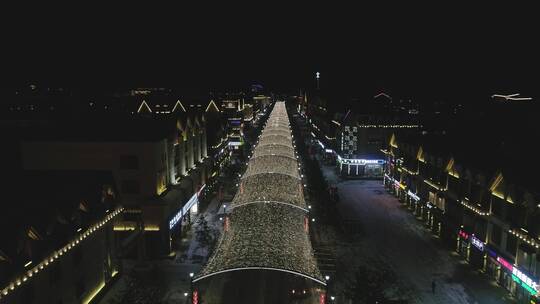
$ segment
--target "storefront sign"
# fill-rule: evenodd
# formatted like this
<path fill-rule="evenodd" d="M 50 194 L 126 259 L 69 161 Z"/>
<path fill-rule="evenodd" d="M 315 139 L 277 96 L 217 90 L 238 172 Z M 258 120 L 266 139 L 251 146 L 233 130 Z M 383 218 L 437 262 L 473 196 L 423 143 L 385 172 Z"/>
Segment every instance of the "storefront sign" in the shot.
<path fill-rule="evenodd" d="M 478 249 L 481 251 L 484 251 L 484 243 L 478 239 L 473 235 L 470 238 L 470 242 Z"/>
<path fill-rule="evenodd" d="M 465 231 L 461 230 L 458 233 L 459 237 L 465 240 L 468 240 L 469 238 L 469 236 Z"/>
<path fill-rule="evenodd" d="M 179 210 L 177 214 L 169 221 L 169 229 L 171 230 L 179 222 L 183 215 L 186 215 L 192 207 L 196 206 L 197 203 L 198 205 L 198 198 L 200 194 L 204 189 L 207 185 L 205 184 L 203 185 L 202 185 L 198 192 L 195 193 L 188 201 L 181 210 Z"/>
<path fill-rule="evenodd" d="M 421 200 L 420 199 L 418 196 L 409 190 L 407 193 L 410 197 L 417 201 Z"/>
<path fill-rule="evenodd" d="M 170 220 L 169 225 L 169 229 L 172 230 L 172 229 L 180 220 L 182 216 L 182 210 L 179 210 L 177 214 Z"/>
<path fill-rule="evenodd" d="M 381 165 L 385 163 L 385 160 L 379 159 L 349 159 L 341 158 L 338 154 L 338 160 L 343 163 L 357 164 L 361 165 L 372 164 L 377 164 Z"/>
<path fill-rule="evenodd" d="M 502 258 L 503 257 L 498 256 L 497 258 L 497 262 L 498 262 L 504 267 L 510 271 L 512 272 L 513 270 L 513 265 L 509 263 L 509 262 Z"/>
<path fill-rule="evenodd" d="M 523 273 L 518 269 L 514 267 L 512 272 L 512 276 L 515 281 L 518 281 L 514 278 L 518 278 L 524 288 L 528 290 L 531 294 L 535 295 L 538 291 L 538 284 L 533 280 Z"/>
<path fill-rule="evenodd" d="M 485 247 L 486 251 L 491 257 L 495 258 L 497 257 L 497 253 L 493 250 L 488 247 Z"/>
<path fill-rule="evenodd" d="M 199 302 L 198 291 L 196 290 L 194 290 L 192 296 L 192 304 L 198 304 Z"/>
<path fill-rule="evenodd" d="M 533 295 L 537 295 L 540 287 L 539 283 L 532 279 L 517 268 L 501 257 L 499 255 L 497 258 L 497 262 L 512 273 L 512 279 L 519 284 L 530 293 Z"/>

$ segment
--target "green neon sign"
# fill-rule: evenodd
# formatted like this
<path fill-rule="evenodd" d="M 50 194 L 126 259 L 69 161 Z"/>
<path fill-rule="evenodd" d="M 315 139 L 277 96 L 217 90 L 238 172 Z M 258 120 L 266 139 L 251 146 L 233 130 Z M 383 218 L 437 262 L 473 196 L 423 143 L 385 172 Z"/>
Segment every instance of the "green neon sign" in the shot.
<path fill-rule="evenodd" d="M 512 279 L 519 284 L 525 289 L 532 295 L 536 295 L 538 293 L 533 288 L 529 286 L 524 282 L 518 278 L 518 277 L 513 274 L 512 275 Z"/>

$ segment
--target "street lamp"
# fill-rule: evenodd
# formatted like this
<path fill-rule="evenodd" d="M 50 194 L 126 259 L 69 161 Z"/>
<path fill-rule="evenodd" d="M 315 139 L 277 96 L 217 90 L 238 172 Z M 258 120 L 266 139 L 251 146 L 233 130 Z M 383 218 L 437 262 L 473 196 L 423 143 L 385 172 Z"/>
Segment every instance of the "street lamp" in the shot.
<path fill-rule="evenodd" d="M 327 282 L 330 278 L 330 276 L 326 275 L 325 278 L 325 279 Z"/>
<path fill-rule="evenodd" d="M 193 278 L 194 274 L 195 273 L 190 272 L 192 273 L 189 273 L 190 278 Z"/>

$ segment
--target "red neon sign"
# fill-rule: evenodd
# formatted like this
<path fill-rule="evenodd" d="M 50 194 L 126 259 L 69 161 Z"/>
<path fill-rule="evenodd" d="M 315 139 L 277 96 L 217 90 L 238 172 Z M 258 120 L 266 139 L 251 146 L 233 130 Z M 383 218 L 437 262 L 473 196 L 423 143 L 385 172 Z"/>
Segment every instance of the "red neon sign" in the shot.
<path fill-rule="evenodd" d="M 465 232 L 462 230 L 460 230 L 458 234 L 459 236 L 460 237 L 466 240 L 469 238 L 469 235 Z"/>
<path fill-rule="evenodd" d="M 198 304 L 198 291 L 196 290 L 193 291 L 192 300 L 192 304 Z"/>
<path fill-rule="evenodd" d="M 325 304 L 326 302 L 326 295 L 323 293 L 321 293 L 319 297 L 319 303 L 321 304 Z"/>
<path fill-rule="evenodd" d="M 504 267 L 511 271 L 513 271 L 513 265 L 509 263 L 509 262 L 502 258 L 503 257 L 498 256 L 497 259 L 498 262 Z"/>

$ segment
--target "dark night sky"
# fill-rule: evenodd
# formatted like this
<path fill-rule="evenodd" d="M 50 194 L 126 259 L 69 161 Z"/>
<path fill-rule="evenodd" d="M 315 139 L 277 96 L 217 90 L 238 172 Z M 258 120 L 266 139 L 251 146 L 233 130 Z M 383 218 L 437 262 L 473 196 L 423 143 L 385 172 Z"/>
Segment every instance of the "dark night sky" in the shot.
<path fill-rule="evenodd" d="M 34 82 L 83 87 L 102 86 L 166 86 L 194 90 L 243 87 L 258 81 L 270 89 L 291 89 L 314 86 L 314 72 L 321 71 L 323 88 L 341 95 L 371 96 L 380 90 L 404 97 L 429 100 L 434 98 L 471 100 L 497 93 L 520 93 L 537 97 L 538 70 L 537 27 L 533 18 L 516 11 L 501 10 L 496 14 L 487 11 L 439 8 L 429 12 L 417 11 L 413 14 L 399 9 L 361 8 L 320 9 L 314 12 L 305 8 L 267 9 L 261 6 L 245 12 L 239 11 L 233 14 L 218 10 L 199 10 L 195 15 L 185 9 L 168 12 L 149 10 L 143 14 L 128 14 L 126 22 L 113 12 L 104 16 L 88 18 L 75 15 L 61 19 L 46 18 L 31 24 L 21 19 L 8 39 L 3 72 L 4 84 Z"/>

